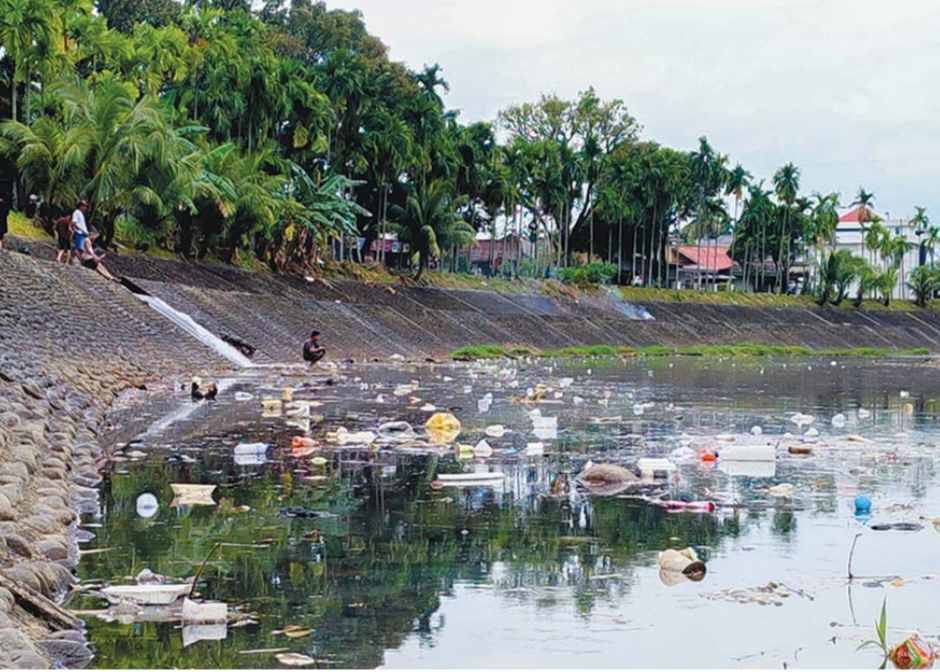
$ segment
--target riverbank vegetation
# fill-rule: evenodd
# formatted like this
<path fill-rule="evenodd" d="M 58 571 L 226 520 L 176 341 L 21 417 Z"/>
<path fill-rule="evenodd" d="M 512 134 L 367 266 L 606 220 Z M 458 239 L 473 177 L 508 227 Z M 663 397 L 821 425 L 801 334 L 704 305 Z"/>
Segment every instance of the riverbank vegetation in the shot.
<path fill-rule="evenodd" d="M 106 245 L 119 241 L 132 248 L 251 266 L 256 260 L 273 270 L 316 273 L 329 261 L 360 263 L 421 276 L 428 269 L 453 273 L 471 269 L 471 249 L 480 233 L 510 241 L 478 253 L 473 263 L 491 276 L 557 278 L 577 287 L 608 282 L 666 288 L 677 280 L 669 246 L 677 240 L 696 247 L 700 258 L 716 236 L 729 235 L 739 283 L 751 291 L 786 295 L 794 266 L 807 268 L 801 291 L 821 304 L 890 303 L 893 284 L 920 286 L 925 302 L 937 292 L 903 263 L 911 243 L 877 220 L 873 194 L 862 189 L 854 196 L 801 193 L 799 168 L 790 162 L 761 180 L 702 138 L 691 152 L 667 147 L 648 137 L 623 100 L 602 100 L 591 87 L 569 100 L 552 95 L 508 106 L 493 121 L 466 123 L 442 99 L 449 86 L 437 64 L 415 71 L 390 59 L 385 44 L 366 30 L 363 15 L 312 1 L 176 0 L 0 0 L 0 72 L 0 152 L 16 182 L 15 199 L 22 210 L 30 193 L 39 197 L 47 228 L 52 215 L 86 199 Z M 865 244 L 861 257 L 835 247 L 839 205 L 859 207 Z M 931 261 L 940 236 L 922 208 L 915 221 Z M 721 283 L 705 263 L 683 282 L 699 289 Z M 524 257 L 519 240 L 532 245 Z"/>
<path fill-rule="evenodd" d="M 557 349 L 542 350 L 526 346 L 480 345 L 463 347 L 452 352 L 451 358 L 458 361 L 473 361 L 504 358 L 513 359 L 528 357 L 543 358 L 636 357 L 667 357 L 671 356 L 708 357 L 854 357 L 874 358 L 929 356 L 929 350 L 925 348 L 909 348 L 905 349 L 868 347 L 852 348 L 810 348 L 805 346 L 747 343 L 671 347 L 659 345 L 638 347 L 603 345 L 575 346 Z"/>

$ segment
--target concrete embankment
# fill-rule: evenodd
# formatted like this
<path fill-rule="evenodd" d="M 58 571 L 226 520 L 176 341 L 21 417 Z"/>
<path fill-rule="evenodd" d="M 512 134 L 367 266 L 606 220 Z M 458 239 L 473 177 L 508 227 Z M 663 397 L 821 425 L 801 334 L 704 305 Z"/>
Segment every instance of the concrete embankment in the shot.
<path fill-rule="evenodd" d="M 55 616 L 55 604 L 70 587 L 79 557 L 77 515 L 97 508 L 97 485 L 108 447 L 98 443 L 106 428 L 108 408 L 120 392 L 175 377 L 224 370 L 230 364 L 122 287 L 84 269 L 53 264 L 48 247 L 34 244 L 32 256 L 0 251 L 0 667 L 29 667 L 53 663 L 80 664 L 89 657 L 78 624 Z M 761 308 L 710 305 L 653 303 L 629 306 L 607 294 L 574 296 L 368 285 L 351 281 L 325 282 L 244 272 L 233 268 L 139 257 L 112 257 L 107 262 L 112 272 L 192 318 L 213 333 L 232 335 L 256 347 L 258 362 L 299 361 L 299 345 L 312 327 L 321 330 L 332 358 L 443 357 L 457 347 L 484 343 L 525 345 L 545 349 L 579 345 L 676 346 L 749 342 L 827 348 L 853 347 L 926 348 L 940 353 L 940 316 L 931 311 L 859 311 L 839 309 Z M 653 319 L 632 319 L 646 311 Z"/>
<path fill-rule="evenodd" d="M 184 264 L 172 261 L 125 257 L 113 263 L 115 270 L 215 332 L 235 335 L 258 348 L 261 359 L 273 361 L 297 360 L 299 345 L 313 326 L 324 333 L 324 342 L 336 357 L 370 358 L 399 354 L 409 357 L 441 357 L 461 346 L 476 344 L 518 344 L 547 349 L 578 345 L 681 346 L 748 342 L 828 348 L 876 347 L 883 348 L 927 348 L 940 353 L 940 315 L 932 311 L 863 311 L 841 308 L 768 308 L 682 303 L 625 304 L 609 293 L 550 296 L 546 294 L 368 285 L 352 281 L 308 282 L 301 278 L 248 273 L 226 267 Z M 654 319 L 634 319 L 644 312 Z"/>

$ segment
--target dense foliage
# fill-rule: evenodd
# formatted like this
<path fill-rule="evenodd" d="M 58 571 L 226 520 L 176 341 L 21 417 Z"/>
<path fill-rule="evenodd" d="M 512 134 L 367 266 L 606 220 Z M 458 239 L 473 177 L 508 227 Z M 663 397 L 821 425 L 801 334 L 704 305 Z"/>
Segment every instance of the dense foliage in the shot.
<path fill-rule="evenodd" d="M 606 261 L 604 279 L 664 286 L 670 283 L 669 241 L 678 237 L 695 246 L 724 233 L 733 235 L 731 251 L 747 287 L 783 293 L 795 262 L 812 266 L 811 285 L 822 301 L 841 301 L 856 286 L 862 295 L 878 295 L 893 273 L 905 283 L 904 242 L 874 220 L 863 222 L 870 259 L 846 263 L 832 251 L 839 195 L 802 196 L 799 168 L 787 163 L 765 185 L 702 139 L 691 153 L 664 147 L 642 136 L 642 128 L 621 100 L 601 100 L 590 87 L 570 101 L 551 95 L 504 109 L 496 121 L 464 124 L 440 97 L 449 88 L 436 64 L 417 72 L 390 60 L 383 42 L 367 32 L 361 13 L 329 9 L 315 0 L 194 0 L 71 0 L 0 0 L 0 118 L 0 150 L 16 177 L 18 201 L 33 193 L 55 209 L 70 210 L 81 197 L 91 202 L 92 220 L 106 240 L 229 261 L 257 258 L 276 269 L 301 268 L 328 257 L 362 261 L 372 255 L 373 242 L 394 231 L 411 252 L 390 257 L 387 245 L 375 246 L 378 261 L 407 266 L 419 274 L 427 267 L 466 268 L 465 255 L 478 233 L 512 234 L 536 244 L 528 259 L 496 259 L 491 247 L 489 268 L 539 274 Z M 931 256 L 940 234 L 919 211 Z M 862 189 L 854 203 L 870 212 L 874 197 Z M 596 272 L 564 272 L 572 282 Z M 708 280 L 699 269 L 695 285 Z"/>

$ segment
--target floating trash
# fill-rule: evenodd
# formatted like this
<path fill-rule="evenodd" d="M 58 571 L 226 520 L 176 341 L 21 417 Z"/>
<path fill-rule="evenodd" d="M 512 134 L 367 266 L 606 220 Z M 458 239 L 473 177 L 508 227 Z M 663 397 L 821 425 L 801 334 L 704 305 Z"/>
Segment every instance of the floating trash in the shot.
<path fill-rule="evenodd" d="M 267 460 L 267 456 L 268 444 L 262 443 L 240 443 L 234 448 L 233 457 L 235 464 L 242 466 L 256 466 L 264 464 Z"/>
<path fill-rule="evenodd" d="M 412 427 L 408 422 L 402 421 L 394 421 L 384 423 L 378 427 L 378 437 L 384 441 L 401 442 L 414 440 L 416 435 Z"/>
<path fill-rule="evenodd" d="M 102 594 L 111 602 L 115 604 L 125 601 L 143 605 L 169 605 L 190 593 L 192 589 L 192 583 L 185 583 L 181 584 L 154 584 L 115 586 L 110 586 L 102 589 Z"/>
<path fill-rule="evenodd" d="M 692 547 L 681 550 L 669 549 L 658 554 L 657 559 L 659 567 L 661 581 L 669 587 L 687 581 L 699 582 L 704 579 L 707 571 L 705 563 L 700 560 Z"/>
<path fill-rule="evenodd" d="M 175 496 L 171 503 L 171 507 L 204 505 L 211 506 L 215 506 L 216 502 L 212 499 L 212 493 L 216 490 L 216 485 L 176 484 L 171 484 L 171 488 Z"/>
<path fill-rule="evenodd" d="M 303 654 L 295 653 L 279 653 L 274 656 L 276 660 L 283 665 L 294 667 L 304 667 L 316 664 L 317 662 L 315 659 Z"/>
<path fill-rule="evenodd" d="M 136 501 L 136 511 L 139 517 L 146 519 L 151 519 L 156 515 L 159 509 L 159 503 L 155 495 L 148 493 L 144 493 L 139 495 Z"/>
<path fill-rule="evenodd" d="M 483 439 L 473 448 L 473 452 L 475 457 L 480 458 L 487 458 L 493 456 L 493 449 L 485 439 Z"/>
<path fill-rule="evenodd" d="M 525 452 L 526 456 L 531 457 L 543 456 L 545 448 L 544 443 L 540 442 L 531 442 L 527 443 Z"/>
<path fill-rule="evenodd" d="M 932 667 L 936 659 L 936 653 L 930 644 L 915 633 L 891 650 L 887 656 L 897 668 L 902 670 L 915 669 L 928 669 Z"/>
<path fill-rule="evenodd" d="M 795 485 L 788 483 L 782 483 L 768 488 L 768 492 L 771 496 L 779 498 L 791 498 L 795 490 Z"/>
<path fill-rule="evenodd" d="M 676 465 L 667 459 L 661 458 L 642 458 L 637 463 L 637 467 L 642 476 L 651 478 L 658 477 L 667 477 L 672 473 L 676 471 Z"/>
<path fill-rule="evenodd" d="M 719 453 L 719 458 L 723 461 L 740 462 L 763 461 L 775 461 L 776 457 L 776 451 L 774 446 L 770 445 L 733 445 L 723 448 Z"/>
<path fill-rule="evenodd" d="M 790 417 L 790 421 L 800 427 L 812 424 L 815 420 L 816 417 L 800 413 L 797 413 Z"/>

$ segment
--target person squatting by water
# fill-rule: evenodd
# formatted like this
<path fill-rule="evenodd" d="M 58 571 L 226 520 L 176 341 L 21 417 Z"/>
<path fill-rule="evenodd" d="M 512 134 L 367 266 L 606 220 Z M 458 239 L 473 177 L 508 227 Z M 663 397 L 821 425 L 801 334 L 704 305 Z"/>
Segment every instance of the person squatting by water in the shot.
<path fill-rule="evenodd" d="M 192 381 L 190 390 L 192 401 L 199 401 L 204 400 L 213 401 L 217 398 L 218 389 L 215 383 L 209 383 L 203 391 L 202 385 L 202 379 L 194 377 Z"/>
<path fill-rule="evenodd" d="M 326 352 L 324 348 L 319 344 L 318 339 L 320 335 L 319 331 L 313 330 L 308 340 L 304 341 L 303 350 L 303 360 L 312 365 L 319 361 L 324 357 Z"/>

